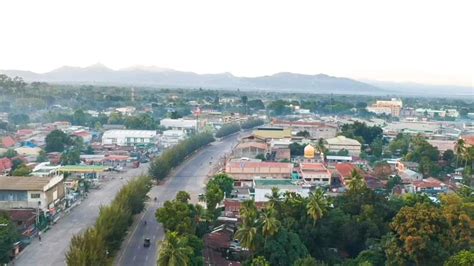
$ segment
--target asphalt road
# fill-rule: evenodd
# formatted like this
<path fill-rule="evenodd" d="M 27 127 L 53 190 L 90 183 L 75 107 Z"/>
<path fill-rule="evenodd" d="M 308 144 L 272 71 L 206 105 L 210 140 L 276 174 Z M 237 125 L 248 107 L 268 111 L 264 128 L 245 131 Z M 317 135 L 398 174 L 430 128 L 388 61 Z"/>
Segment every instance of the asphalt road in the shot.
<path fill-rule="evenodd" d="M 124 173 L 106 174 L 114 178 L 102 184 L 101 188 L 97 190 L 91 190 L 87 198 L 82 201 L 80 205 L 72 209 L 69 214 L 60 219 L 50 230 L 42 234 L 42 242 L 40 243 L 37 238 L 13 261 L 17 265 L 49 265 L 53 266 L 66 265 L 65 256 L 72 236 L 80 232 L 93 225 L 99 213 L 100 206 L 109 204 L 119 190 L 129 180 L 146 172 L 148 168 L 148 164 L 142 164 L 139 168 L 129 169 Z"/>
<path fill-rule="evenodd" d="M 199 194 L 203 193 L 207 176 L 210 172 L 224 155 L 228 155 L 235 144 L 239 135 L 237 134 L 220 141 L 215 142 L 203 149 L 181 164 L 170 176 L 163 185 L 154 186 L 150 192 L 150 199 L 157 197 L 157 202 L 151 200 L 147 203 L 147 209 L 141 214 L 132 227 L 131 232 L 123 244 L 122 249 L 117 255 L 115 265 L 156 265 L 158 251 L 159 249 L 159 241 L 163 239 L 164 235 L 164 231 L 161 225 L 156 221 L 155 216 L 156 209 L 163 205 L 164 201 L 174 199 L 178 191 L 187 191 L 191 196 L 191 201 L 196 203 Z M 143 247 L 144 238 L 151 238 L 151 247 Z M 144 226 L 144 221 L 148 222 Z"/>

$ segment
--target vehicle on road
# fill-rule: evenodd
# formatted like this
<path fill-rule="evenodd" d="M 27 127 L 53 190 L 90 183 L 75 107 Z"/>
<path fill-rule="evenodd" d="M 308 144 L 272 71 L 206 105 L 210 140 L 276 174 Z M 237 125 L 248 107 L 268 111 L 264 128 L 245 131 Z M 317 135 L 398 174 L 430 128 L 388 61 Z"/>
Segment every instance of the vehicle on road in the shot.
<path fill-rule="evenodd" d="M 151 243 L 150 238 L 145 238 L 144 241 L 144 245 L 143 243 L 144 247 L 150 247 Z"/>

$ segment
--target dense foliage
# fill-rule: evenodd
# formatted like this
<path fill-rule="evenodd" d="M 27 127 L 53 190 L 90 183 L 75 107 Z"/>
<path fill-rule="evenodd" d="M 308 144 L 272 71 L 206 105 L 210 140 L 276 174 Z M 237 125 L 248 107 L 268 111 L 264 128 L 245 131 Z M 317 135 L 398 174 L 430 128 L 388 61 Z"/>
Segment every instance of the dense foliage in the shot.
<path fill-rule="evenodd" d="M 239 124 L 235 123 L 230 123 L 232 124 L 225 124 L 215 133 L 215 137 L 218 138 L 224 137 L 237 132 L 240 131 L 241 128 Z"/>
<path fill-rule="evenodd" d="M 196 134 L 165 151 L 151 163 L 149 169 L 149 173 L 153 178 L 158 179 L 164 179 L 168 175 L 172 168 L 177 166 L 188 156 L 200 148 L 214 141 L 214 139 L 210 133 L 204 132 L 205 133 Z"/>
<path fill-rule="evenodd" d="M 260 126 L 264 124 L 264 121 L 261 119 L 251 119 L 242 123 L 241 124 L 241 128 L 244 129 L 250 129 L 255 127 Z"/>
<path fill-rule="evenodd" d="M 12 253 L 13 245 L 19 238 L 15 226 L 6 212 L 0 212 L 0 263 L 5 264 L 10 263 Z"/>
<path fill-rule="evenodd" d="M 141 176 L 131 181 L 121 189 L 109 206 L 101 207 L 99 216 L 96 221 L 95 225 L 81 234 L 74 236 L 69 247 L 66 257 L 67 265 L 107 265 L 109 258 L 114 256 L 115 252 L 119 250 L 121 243 L 126 235 L 128 228 L 132 223 L 133 215 L 140 213 L 145 207 L 146 196 L 151 186 L 150 178 L 146 176 Z"/>

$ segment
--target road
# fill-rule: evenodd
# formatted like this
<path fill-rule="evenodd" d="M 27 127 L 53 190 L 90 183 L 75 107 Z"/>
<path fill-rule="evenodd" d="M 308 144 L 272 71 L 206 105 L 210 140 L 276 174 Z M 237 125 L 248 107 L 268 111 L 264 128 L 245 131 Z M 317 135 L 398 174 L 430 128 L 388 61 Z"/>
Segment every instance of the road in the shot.
<path fill-rule="evenodd" d="M 156 265 L 159 241 L 163 239 L 164 233 L 162 226 L 156 221 L 155 216 L 156 209 L 161 206 L 167 200 L 173 200 L 178 191 L 186 191 L 191 194 L 191 202 L 197 202 L 198 195 L 204 191 L 205 183 L 208 174 L 218 161 L 218 159 L 230 153 L 231 149 L 236 143 L 239 133 L 222 140 L 215 142 L 203 149 L 181 164 L 170 176 L 163 185 L 154 186 L 150 192 L 150 199 L 157 197 L 157 202 L 151 201 L 147 203 L 147 208 L 139 217 L 132 227 L 130 234 L 123 244 L 122 249 L 117 255 L 115 265 Z M 144 238 L 151 238 L 151 246 L 147 248 L 143 246 Z M 147 225 L 144 225 L 144 221 L 147 221 Z M 214 165 L 209 165 L 210 161 Z"/>
<path fill-rule="evenodd" d="M 41 243 L 35 238 L 31 244 L 14 260 L 15 265 L 49 265 L 53 266 L 66 265 L 65 256 L 72 236 L 81 232 L 94 224 L 99 214 L 99 207 L 103 205 L 108 205 L 123 185 L 132 178 L 146 173 L 148 168 L 148 164 L 142 164 L 139 168 L 129 169 L 126 172 L 113 174 L 109 172 L 107 175 L 114 178 L 103 183 L 100 189 L 90 191 L 87 198 L 83 200 L 81 204 L 73 209 L 46 232 L 42 234 L 42 241 Z"/>

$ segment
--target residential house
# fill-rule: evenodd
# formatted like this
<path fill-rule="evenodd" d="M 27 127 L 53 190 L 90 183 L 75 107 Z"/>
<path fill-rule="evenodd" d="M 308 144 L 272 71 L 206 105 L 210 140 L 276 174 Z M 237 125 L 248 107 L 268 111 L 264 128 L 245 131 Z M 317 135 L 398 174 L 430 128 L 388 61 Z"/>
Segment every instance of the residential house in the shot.
<path fill-rule="evenodd" d="M 418 193 L 424 192 L 425 193 L 435 194 L 442 193 L 446 193 L 448 189 L 448 186 L 444 183 L 436 179 L 430 177 L 430 178 L 420 180 L 412 182 L 412 185 L 415 192 Z"/>
<path fill-rule="evenodd" d="M 347 150 L 349 155 L 354 156 L 359 156 L 361 151 L 361 143 L 358 141 L 354 139 L 348 138 L 344 136 L 336 136 L 338 137 L 327 139 L 326 140 L 328 152 L 336 153 L 342 150 Z"/>
<path fill-rule="evenodd" d="M 59 206 L 65 195 L 64 179 L 62 175 L 51 177 L 23 176 L 20 177 L 12 176 L 0 176 L 0 208 L 3 209 L 28 208 L 38 208 L 44 211 L 47 211 L 52 208 Z"/>
<path fill-rule="evenodd" d="M 360 172 L 358 173 L 362 173 L 362 169 L 361 171 L 356 165 L 348 163 L 339 163 L 335 165 L 335 170 L 334 174 L 341 180 L 342 184 L 347 185 L 349 184 L 352 179 L 352 173 L 354 170 Z"/>

